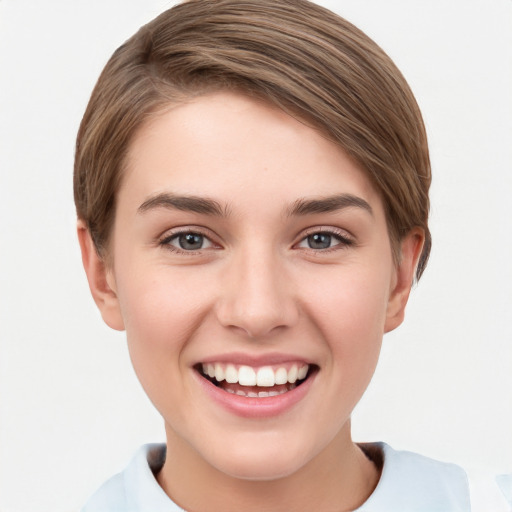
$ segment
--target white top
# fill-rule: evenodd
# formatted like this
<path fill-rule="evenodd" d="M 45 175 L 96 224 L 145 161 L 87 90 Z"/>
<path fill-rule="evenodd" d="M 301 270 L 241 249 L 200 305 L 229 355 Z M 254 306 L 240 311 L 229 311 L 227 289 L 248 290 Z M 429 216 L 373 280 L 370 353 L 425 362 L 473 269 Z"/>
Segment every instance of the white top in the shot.
<path fill-rule="evenodd" d="M 476 498 L 479 508 L 470 505 L 470 493 L 467 474 L 458 466 L 433 460 L 411 452 L 394 450 L 384 443 L 360 445 L 369 456 L 382 459 L 382 474 L 376 489 L 364 504 L 354 512 L 492 512 L 512 512 L 512 475 L 503 475 L 498 478 L 497 486 L 486 481 L 482 492 L 475 493 L 471 489 L 471 496 Z M 162 466 L 166 455 L 165 445 L 152 444 L 142 446 L 124 471 L 108 480 L 89 500 L 81 512 L 184 512 L 165 493 L 157 482 L 154 476 Z M 502 493 L 497 489 L 500 485 Z"/>

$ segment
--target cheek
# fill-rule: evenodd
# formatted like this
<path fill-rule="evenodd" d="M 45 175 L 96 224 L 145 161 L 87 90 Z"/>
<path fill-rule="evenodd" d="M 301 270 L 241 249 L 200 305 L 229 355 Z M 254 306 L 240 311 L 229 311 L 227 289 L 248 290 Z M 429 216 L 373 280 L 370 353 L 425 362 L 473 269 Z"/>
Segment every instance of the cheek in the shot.
<path fill-rule="evenodd" d="M 199 320 L 211 294 L 204 286 L 208 281 L 199 276 L 195 277 L 189 273 L 172 272 L 163 266 L 155 269 L 149 268 L 145 270 L 139 267 L 127 272 L 130 277 L 119 290 L 119 296 L 121 308 L 128 336 L 135 334 L 140 338 L 138 342 L 149 344 L 156 348 L 161 344 L 168 345 L 177 342 L 188 334 Z"/>
<path fill-rule="evenodd" d="M 185 350 L 205 315 L 210 301 L 211 291 L 201 285 L 204 280 L 195 279 L 175 271 L 171 274 L 169 268 L 147 269 L 140 267 L 126 273 L 130 278 L 119 284 L 119 298 L 125 326 L 128 346 L 132 363 L 140 381 L 150 396 L 159 393 L 159 379 L 167 380 L 169 385 L 181 376 L 183 356 Z"/>
<path fill-rule="evenodd" d="M 163 416 L 173 416 L 176 407 L 180 407 L 181 401 L 187 394 L 187 389 L 183 388 L 184 377 L 188 369 L 186 362 L 187 349 L 208 309 L 206 303 L 211 292 L 200 287 L 199 283 L 189 277 L 185 280 L 174 271 L 171 277 L 169 270 L 160 268 L 158 272 L 140 267 L 126 274 L 131 277 L 119 285 L 119 297 L 126 330 L 126 337 L 130 356 L 134 370 L 147 395 Z"/>
<path fill-rule="evenodd" d="M 314 289 L 309 295 L 307 306 L 316 328 L 327 345 L 331 358 L 332 367 L 344 382 L 359 386 L 366 386 L 376 366 L 384 333 L 389 287 L 388 272 L 381 268 L 374 271 L 360 270 L 354 268 L 346 272 L 340 272 L 328 279 L 323 279 L 324 286 Z"/>
<path fill-rule="evenodd" d="M 331 332 L 336 332 L 361 336 L 361 343 L 366 338 L 376 335 L 383 336 L 389 292 L 389 273 L 375 269 L 366 270 L 349 269 L 341 272 L 334 272 L 326 279 L 321 279 L 322 285 L 312 289 L 308 295 L 308 307 L 315 310 L 315 316 L 323 327 Z"/>

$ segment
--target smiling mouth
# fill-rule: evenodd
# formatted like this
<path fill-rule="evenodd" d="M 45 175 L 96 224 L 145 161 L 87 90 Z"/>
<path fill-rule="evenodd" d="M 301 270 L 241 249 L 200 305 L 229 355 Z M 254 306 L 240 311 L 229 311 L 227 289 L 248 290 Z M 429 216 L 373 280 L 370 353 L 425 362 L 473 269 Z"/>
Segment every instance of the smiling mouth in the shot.
<path fill-rule="evenodd" d="M 264 366 L 256 368 L 250 366 L 218 363 L 203 363 L 195 367 L 201 376 L 225 392 L 249 398 L 267 398 L 281 395 L 295 389 L 308 379 L 317 368 L 316 366 L 302 363 L 295 363 L 290 365 Z"/>

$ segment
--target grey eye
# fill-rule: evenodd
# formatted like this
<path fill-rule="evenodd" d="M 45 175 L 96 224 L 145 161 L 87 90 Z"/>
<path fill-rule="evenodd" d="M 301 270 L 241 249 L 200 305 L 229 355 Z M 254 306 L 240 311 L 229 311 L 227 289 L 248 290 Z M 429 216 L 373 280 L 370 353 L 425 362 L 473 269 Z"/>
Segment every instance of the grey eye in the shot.
<path fill-rule="evenodd" d="M 317 233 L 310 235 L 306 238 L 308 247 L 312 249 L 326 249 L 331 247 L 332 241 L 332 235 L 325 233 Z"/>
<path fill-rule="evenodd" d="M 178 244 L 180 249 L 187 250 L 198 250 L 203 248 L 204 242 L 205 237 L 203 235 L 196 233 L 184 233 L 177 235 L 176 240 Z"/>
<path fill-rule="evenodd" d="M 341 248 L 353 245 L 353 241 L 349 238 L 340 233 L 325 231 L 317 231 L 319 232 L 314 232 L 304 237 L 297 245 L 298 248 L 309 249 L 317 251 L 323 251 L 337 247 Z"/>
<path fill-rule="evenodd" d="M 195 231 L 183 231 L 171 235 L 163 239 L 160 243 L 162 246 L 166 246 L 169 249 L 179 252 L 185 252 L 202 251 L 202 250 L 214 248 L 215 244 L 207 236 Z"/>

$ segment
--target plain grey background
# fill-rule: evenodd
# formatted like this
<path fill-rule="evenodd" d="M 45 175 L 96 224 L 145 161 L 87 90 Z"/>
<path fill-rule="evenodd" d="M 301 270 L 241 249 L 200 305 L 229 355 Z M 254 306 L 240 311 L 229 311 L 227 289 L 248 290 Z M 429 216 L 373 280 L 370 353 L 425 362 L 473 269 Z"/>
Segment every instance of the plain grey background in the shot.
<path fill-rule="evenodd" d="M 123 468 L 140 443 L 164 440 L 162 422 L 144 395 L 131 369 L 123 335 L 104 326 L 89 294 L 76 240 L 72 185 L 72 168 L 75 134 L 97 76 L 111 53 L 142 24 L 174 3 L 161 0 L 76 0 L 72 1 L 0 0 L 0 509 L 4 512 L 60 512 L 77 510 L 89 494 L 108 477 Z M 423 111 L 429 135 L 434 176 L 431 221 L 434 243 L 430 265 L 411 297 L 405 324 L 385 339 L 382 358 L 373 382 L 354 414 L 354 436 L 359 441 L 385 440 L 395 447 L 418 451 L 433 457 L 496 472 L 512 471 L 512 2 L 508 0 L 386 0 L 327 0 L 319 1 L 362 28 L 390 54 L 408 79 Z"/>

